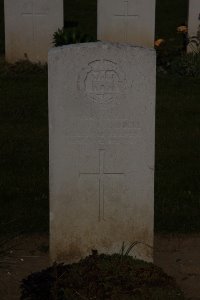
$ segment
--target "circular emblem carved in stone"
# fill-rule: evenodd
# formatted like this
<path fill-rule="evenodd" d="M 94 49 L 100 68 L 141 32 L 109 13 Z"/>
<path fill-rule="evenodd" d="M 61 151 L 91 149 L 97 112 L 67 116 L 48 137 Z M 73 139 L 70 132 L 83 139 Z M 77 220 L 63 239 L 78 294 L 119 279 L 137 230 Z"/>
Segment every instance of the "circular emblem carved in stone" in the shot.
<path fill-rule="evenodd" d="M 89 63 L 87 68 L 82 71 L 79 77 L 78 82 L 78 86 L 79 90 L 85 93 L 88 98 L 95 102 L 100 104 L 104 104 L 109 103 L 115 100 L 119 95 L 123 94 L 126 86 L 126 81 L 124 73 L 120 69 L 117 64 L 111 61 L 107 60 L 97 60 Z"/>

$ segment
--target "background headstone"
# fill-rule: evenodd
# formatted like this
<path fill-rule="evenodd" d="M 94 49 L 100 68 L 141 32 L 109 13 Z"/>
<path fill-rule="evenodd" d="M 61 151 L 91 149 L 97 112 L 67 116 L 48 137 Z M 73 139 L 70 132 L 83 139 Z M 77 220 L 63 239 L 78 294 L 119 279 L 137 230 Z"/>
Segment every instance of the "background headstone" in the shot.
<path fill-rule="evenodd" d="M 63 28 L 63 0 L 5 0 L 4 4 L 5 16 L 5 42 L 6 60 L 9 62 L 14 62 L 18 60 L 25 59 L 35 62 L 47 62 L 48 50 L 52 45 L 52 41 L 53 33 L 59 28 Z"/>
<path fill-rule="evenodd" d="M 50 250 L 52 260 L 60 260 L 73 261 L 90 254 L 92 249 L 107 253 L 119 252 L 124 241 L 127 246 L 136 241 L 142 242 L 153 246 L 154 192 L 154 130 L 155 108 L 155 76 L 156 62 L 154 50 L 126 45 L 103 43 L 94 43 L 66 46 L 50 50 L 48 63 L 49 77 L 50 163 L 50 209 L 51 213 L 50 240 Z M 152 249 L 146 245 L 141 244 L 134 247 L 133 255 L 148 261 L 152 261 Z"/>
<path fill-rule="evenodd" d="M 196 40 L 197 43 L 200 44 L 200 0 L 189 0 L 189 8 L 188 25 L 188 33 L 189 37 L 195 36 L 197 37 L 198 35 L 199 40 Z M 188 49 L 189 52 L 193 51 L 196 48 L 191 46 L 193 45 L 191 44 L 189 44 Z M 200 45 L 199 46 L 200 48 Z"/>
<path fill-rule="evenodd" d="M 155 24 L 155 0 L 98 0 L 98 17 L 97 34 L 98 40 L 105 41 L 118 42 L 125 43 L 129 43 L 140 46 L 152 47 L 154 46 Z"/>

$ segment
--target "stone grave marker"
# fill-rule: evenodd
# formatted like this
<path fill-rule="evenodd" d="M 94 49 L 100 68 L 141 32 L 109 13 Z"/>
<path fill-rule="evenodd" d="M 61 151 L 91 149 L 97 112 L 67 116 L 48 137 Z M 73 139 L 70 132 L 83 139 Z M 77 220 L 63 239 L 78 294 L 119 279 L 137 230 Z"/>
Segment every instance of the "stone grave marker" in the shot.
<path fill-rule="evenodd" d="M 134 247 L 132 254 L 147 261 L 152 261 L 152 253 L 153 237 L 154 202 L 154 132 L 155 110 L 155 79 L 156 59 L 154 50 L 125 45 L 98 42 L 72 45 L 51 49 L 49 53 L 48 69 L 49 73 L 49 111 L 50 167 L 50 251 L 52 260 L 75 261 L 91 253 L 91 249 L 96 249 L 100 253 L 119 253 L 124 241 L 127 246 L 136 241 L 142 242 Z"/>
<path fill-rule="evenodd" d="M 189 8 L 188 25 L 188 33 L 189 37 L 198 37 L 198 39 L 195 39 L 200 48 L 200 0 L 189 0 Z M 197 48 L 193 45 L 192 47 L 192 43 L 188 45 L 188 52 L 191 52 L 195 50 Z"/>
<path fill-rule="evenodd" d="M 59 28 L 63 28 L 63 0 L 22 0 L 18 1 L 12 0 L 4 0 L 5 20 L 5 44 L 6 60 L 12 63 L 22 59 L 28 59 L 33 62 L 47 62 L 48 50 L 52 45 L 53 33 Z"/>
<path fill-rule="evenodd" d="M 125 43 L 129 43 L 140 46 L 150 47 L 154 47 L 155 23 L 155 0 L 98 0 L 97 27 L 97 34 L 98 40 Z"/>

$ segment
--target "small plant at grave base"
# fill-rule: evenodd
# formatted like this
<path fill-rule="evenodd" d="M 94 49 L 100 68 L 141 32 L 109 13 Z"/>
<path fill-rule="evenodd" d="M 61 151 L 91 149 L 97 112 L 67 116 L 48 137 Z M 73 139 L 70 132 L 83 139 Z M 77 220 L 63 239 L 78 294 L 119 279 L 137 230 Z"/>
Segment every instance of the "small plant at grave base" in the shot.
<path fill-rule="evenodd" d="M 150 248 L 152 249 L 153 247 L 143 242 L 137 241 L 136 241 L 132 243 L 126 248 L 125 244 L 123 241 L 120 253 L 121 257 L 128 256 L 130 253 L 134 248 L 136 246 L 139 244 L 145 245 L 145 246 Z"/>
<path fill-rule="evenodd" d="M 160 268 L 150 263 L 135 259 L 127 254 L 123 256 L 123 261 L 120 254 L 107 255 L 103 254 L 99 255 L 97 251 L 93 251 L 92 255 L 89 256 L 79 262 L 68 265 L 60 264 L 54 264 L 49 268 L 37 273 L 33 273 L 23 280 L 21 287 L 21 300 L 53 300 L 57 299 L 62 300 L 79 300 L 81 299 L 90 300 L 94 299 L 99 300 L 126 300 L 130 299 L 139 300 L 147 299 L 152 300 L 158 299 L 167 300 L 183 300 L 184 296 L 177 286 L 174 280 L 163 272 Z M 123 253 L 126 254 L 128 249 L 124 249 Z"/>
<path fill-rule="evenodd" d="M 59 29 L 54 33 L 53 38 L 53 43 L 55 47 L 71 44 L 80 43 L 92 42 L 95 41 L 93 38 L 85 34 L 83 34 L 76 28 L 62 28 L 64 29 Z"/>

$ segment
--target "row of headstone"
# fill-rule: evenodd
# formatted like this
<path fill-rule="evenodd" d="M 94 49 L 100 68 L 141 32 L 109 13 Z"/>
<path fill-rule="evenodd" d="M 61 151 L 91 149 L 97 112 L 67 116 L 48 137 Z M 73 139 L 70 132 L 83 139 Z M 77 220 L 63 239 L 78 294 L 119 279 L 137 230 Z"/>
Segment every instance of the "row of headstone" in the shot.
<path fill-rule="evenodd" d="M 24 0 L 20 1 L 10 0 L 5 0 L 4 4 L 5 8 L 5 37 L 6 59 L 9 62 L 14 62 L 18 60 L 25 59 L 35 62 L 47 62 L 47 57 L 48 49 L 52 47 L 52 37 L 54 32 L 63 27 L 63 0 Z M 154 47 L 155 17 L 155 0 L 98 0 L 98 13 L 97 36 L 98 40 L 133 44 L 139 46 Z M 199 29 L 200 23 L 200 0 L 189 0 L 189 36 L 196 36 Z"/>
<path fill-rule="evenodd" d="M 28 59 L 34 62 L 47 62 L 47 57 L 48 49 L 52 47 L 52 37 L 54 32 L 63 27 L 63 0 L 24 0 L 20 1 L 10 0 L 5 0 L 5 37 L 6 59 L 9 62 L 14 62 L 21 59 Z M 153 47 L 154 41 L 155 13 L 155 0 L 151 1 L 147 0 L 136 0 L 132 1 L 124 0 L 98 0 L 98 40 L 107 41 L 132 43 L 136 45 Z"/>

